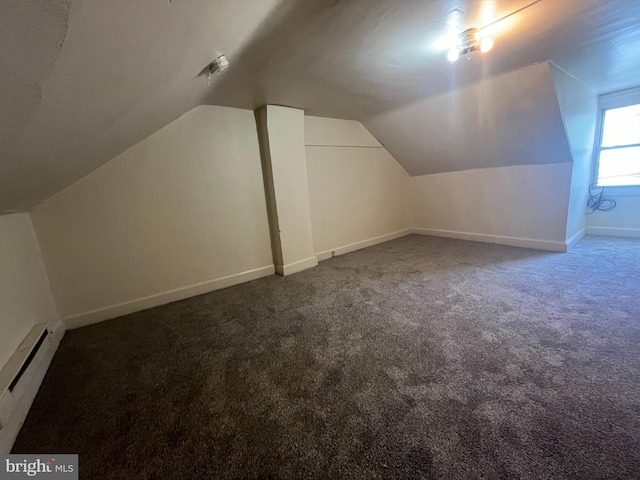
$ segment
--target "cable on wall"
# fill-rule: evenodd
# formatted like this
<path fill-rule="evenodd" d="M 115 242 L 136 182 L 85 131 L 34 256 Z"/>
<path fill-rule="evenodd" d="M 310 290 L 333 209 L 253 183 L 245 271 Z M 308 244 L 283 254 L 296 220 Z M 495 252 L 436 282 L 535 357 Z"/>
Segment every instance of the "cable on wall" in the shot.
<path fill-rule="evenodd" d="M 591 214 L 597 211 L 601 211 L 606 212 L 611 211 L 615 209 L 617 205 L 616 201 L 610 198 L 604 196 L 604 187 L 598 187 L 595 183 L 589 186 L 589 197 L 587 205 L 592 211 L 587 214 Z M 597 193 L 593 193 L 599 188 L 601 189 Z"/>

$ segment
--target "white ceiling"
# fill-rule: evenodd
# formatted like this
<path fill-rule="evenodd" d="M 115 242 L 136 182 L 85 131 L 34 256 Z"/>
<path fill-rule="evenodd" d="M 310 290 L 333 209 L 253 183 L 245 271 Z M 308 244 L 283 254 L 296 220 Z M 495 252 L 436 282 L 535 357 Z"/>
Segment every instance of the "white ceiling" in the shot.
<path fill-rule="evenodd" d="M 483 0 L 156 0 L 2 0 L 0 67 L 0 211 L 28 209 L 78 179 L 198 104 L 216 104 L 252 108 L 268 103 L 304 108 L 311 114 L 372 122 L 417 103 L 484 81 L 549 59 L 599 93 L 634 86 L 640 73 L 640 6 L 638 0 L 544 0 L 503 22 L 492 53 L 451 64 L 446 61 L 446 52 L 433 46 L 450 29 L 448 13 L 457 8 L 464 12 L 463 27 L 479 26 Z M 458 169 L 452 156 L 450 168 L 445 157 L 422 151 L 413 143 L 405 152 L 403 146 L 390 149 L 410 171 L 427 172 Z M 211 60 L 223 52 L 232 60 L 229 71 L 209 84 L 199 74 Z M 534 0 L 497 0 L 493 19 L 517 10 Z M 402 122 L 379 127 L 391 141 L 402 136 Z M 517 95 L 512 92 L 494 102 L 511 102 Z M 422 119 L 439 113 L 425 110 Z"/>
<path fill-rule="evenodd" d="M 545 62 L 494 77 L 453 91 L 430 97 L 380 114 L 367 120 L 365 125 L 387 148 L 412 176 L 482 168 L 559 163 L 571 161 L 571 154 L 556 96 L 554 81 L 549 65 Z"/>
<path fill-rule="evenodd" d="M 54 194 L 202 102 L 210 90 L 203 78 L 196 78 L 207 63 L 223 52 L 234 58 L 250 41 L 252 36 L 280 3 L 276 0 L 165 0 L 161 1 L 129 0 L 2 0 L 2 15 L 0 19 L 0 101 L 0 211 L 27 209 Z"/>

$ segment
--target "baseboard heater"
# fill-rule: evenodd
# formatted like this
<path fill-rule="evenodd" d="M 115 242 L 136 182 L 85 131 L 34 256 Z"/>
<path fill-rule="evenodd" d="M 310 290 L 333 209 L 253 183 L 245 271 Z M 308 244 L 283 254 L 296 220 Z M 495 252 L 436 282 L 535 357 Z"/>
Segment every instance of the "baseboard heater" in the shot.
<path fill-rule="evenodd" d="M 7 391 L 13 392 L 22 377 L 30 365 L 42 346 L 45 340 L 50 334 L 45 323 L 41 323 L 34 326 L 4 367 L 0 373 L 0 397 Z"/>
<path fill-rule="evenodd" d="M 41 334 L 36 344 L 29 354 L 27 358 L 24 362 L 20 368 L 18 372 L 9 385 L 8 390 L 12 392 L 19 381 L 37 353 L 42 345 L 42 344 L 49 333 L 47 329 Z"/>

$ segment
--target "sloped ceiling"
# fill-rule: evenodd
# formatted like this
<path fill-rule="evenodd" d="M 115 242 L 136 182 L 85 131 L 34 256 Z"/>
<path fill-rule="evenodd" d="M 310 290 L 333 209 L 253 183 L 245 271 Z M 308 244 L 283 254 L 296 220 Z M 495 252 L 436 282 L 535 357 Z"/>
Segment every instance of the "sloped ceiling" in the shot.
<path fill-rule="evenodd" d="M 553 76 L 546 62 L 487 79 L 460 89 L 425 99 L 381 114 L 366 121 L 365 125 L 387 148 L 412 176 L 472 169 L 516 165 L 552 164 L 571 161 L 571 155 L 555 93 Z"/>
<path fill-rule="evenodd" d="M 279 5 L 278 0 L 108 0 L 2 0 L 0 20 L 0 102 L 0 211 L 27 209 L 54 194 L 197 105 L 204 103 L 210 87 L 198 75 L 211 60 L 223 52 L 234 58 L 246 46 L 265 20 L 273 15 Z"/>
<path fill-rule="evenodd" d="M 373 122 L 389 112 L 479 82 L 500 81 L 504 74 L 550 59 L 598 92 L 628 86 L 640 73 L 637 56 L 640 44 L 640 7 L 636 0 L 543 0 L 505 21 L 491 54 L 449 64 L 443 51 L 433 46 L 450 30 L 448 13 L 457 8 L 463 12 L 462 27 L 478 26 L 485 0 L 160 0 L 3 0 L 0 22 L 0 100 L 0 212 L 30 208 L 86 174 L 200 103 L 256 108 L 266 103 L 287 105 L 305 109 L 309 114 Z M 438 170 L 459 168 L 444 158 L 423 153 L 419 158 L 392 151 L 410 171 L 432 171 L 428 167 L 415 169 L 411 164 L 436 162 Z M 199 74 L 212 59 L 224 52 L 232 63 L 228 72 L 209 83 Z M 494 0 L 494 19 L 529 5 L 534 0 Z M 392 139 L 394 124 L 385 129 Z M 425 111 L 426 117 L 438 113 Z"/>

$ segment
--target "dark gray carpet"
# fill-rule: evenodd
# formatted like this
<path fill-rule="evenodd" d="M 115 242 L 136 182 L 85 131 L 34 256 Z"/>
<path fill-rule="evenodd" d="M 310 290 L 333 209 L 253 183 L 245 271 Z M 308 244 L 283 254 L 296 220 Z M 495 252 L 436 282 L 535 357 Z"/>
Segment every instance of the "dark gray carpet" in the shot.
<path fill-rule="evenodd" d="M 587 238 L 570 253 L 560 254 L 435 238 L 411 236 L 321 263 L 318 268 L 285 278 L 272 277 L 66 333 L 13 452 L 80 453 L 81 478 L 449 478 L 548 478 L 561 479 L 640 478 L 640 242 L 632 240 Z"/>

